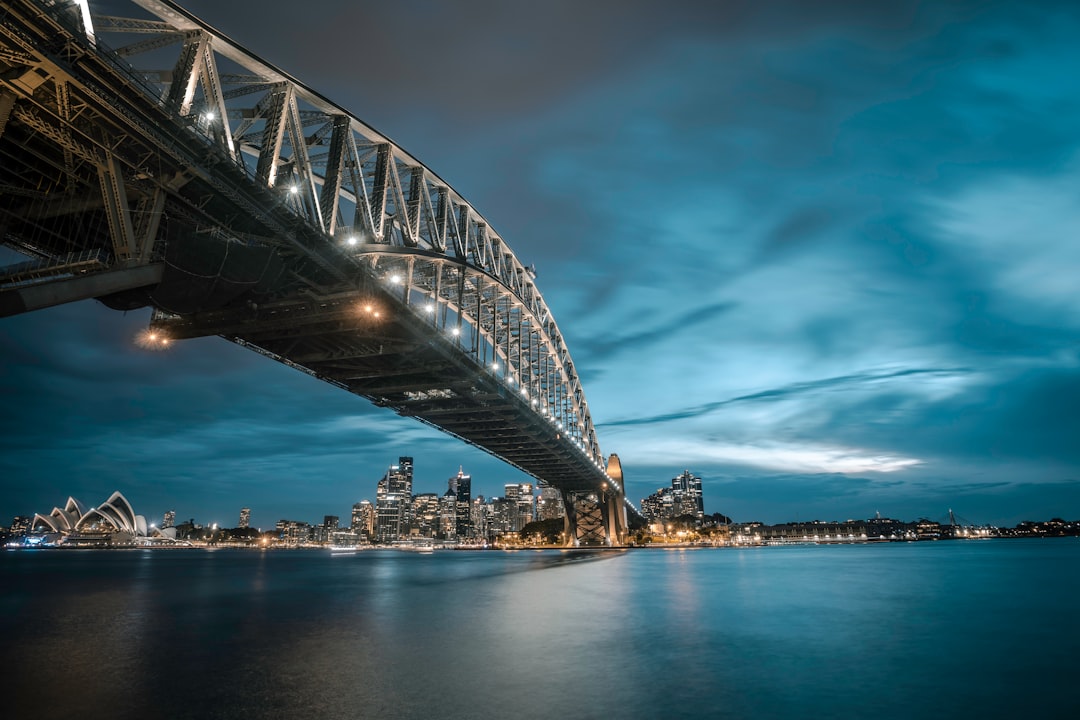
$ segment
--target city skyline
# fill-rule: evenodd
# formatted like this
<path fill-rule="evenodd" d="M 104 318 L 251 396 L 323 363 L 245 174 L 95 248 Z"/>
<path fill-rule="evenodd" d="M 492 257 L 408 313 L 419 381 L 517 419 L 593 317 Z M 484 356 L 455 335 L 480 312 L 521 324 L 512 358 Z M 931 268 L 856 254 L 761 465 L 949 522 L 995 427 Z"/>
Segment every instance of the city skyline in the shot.
<path fill-rule="evenodd" d="M 1080 515 L 1080 418 L 1072 407 L 1080 392 L 1074 272 L 1080 216 L 1072 191 L 1080 174 L 1080 106 L 1071 80 L 1080 61 L 1078 9 L 1066 3 L 895 3 L 885 7 L 832 3 L 635 3 L 467 4 L 453 13 L 419 3 L 327 3 L 322 14 L 298 15 L 283 4 L 192 0 L 180 4 L 228 36 L 385 132 L 447 180 L 489 218 L 537 277 L 580 371 L 603 453 L 619 453 L 634 504 L 686 467 L 702 478 L 706 512 L 769 522 L 803 518 L 941 515 L 950 506 L 972 521 L 1008 525 L 1030 518 Z M 532 479 L 461 442 L 217 338 L 186 341 L 160 353 L 133 344 L 149 313 L 120 313 L 86 302 L 0 320 L 0 511 L 12 516 L 53 506 L 58 495 L 95 496 L 118 488 L 140 507 L 170 509 L 197 502 L 231 525 L 240 506 L 286 518 L 291 507 L 316 518 L 375 481 L 394 456 L 416 456 L 418 487 L 439 487 L 460 465 L 470 469 L 473 495 Z M 351 34 L 372 27 L 357 52 Z"/>

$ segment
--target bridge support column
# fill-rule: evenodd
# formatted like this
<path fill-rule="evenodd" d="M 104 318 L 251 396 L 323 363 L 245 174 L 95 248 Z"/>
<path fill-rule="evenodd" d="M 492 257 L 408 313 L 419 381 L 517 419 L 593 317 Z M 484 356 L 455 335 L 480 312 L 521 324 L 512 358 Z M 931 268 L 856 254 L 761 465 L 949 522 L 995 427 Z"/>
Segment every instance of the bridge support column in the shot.
<path fill-rule="evenodd" d="M 577 522 L 576 511 L 573 494 L 565 491 L 560 491 L 562 497 L 564 509 L 564 547 L 577 547 Z"/>
<path fill-rule="evenodd" d="M 607 536 L 603 494 L 594 492 L 564 492 L 562 493 L 565 510 L 564 525 L 567 537 L 565 547 L 592 546 L 604 546 L 612 544 Z"/>
<path fill-rule="evenodd" d="M 625 489 L 623 473 L 619 456 L 613 453 L 608 458 L 606 469 L 607 475 L 611 479 L 613 487 L 607 488 L 604 505 L 605 517 L 605 529 L 610 545 L 626 545 L 628 538 L 628 526 Z"/>

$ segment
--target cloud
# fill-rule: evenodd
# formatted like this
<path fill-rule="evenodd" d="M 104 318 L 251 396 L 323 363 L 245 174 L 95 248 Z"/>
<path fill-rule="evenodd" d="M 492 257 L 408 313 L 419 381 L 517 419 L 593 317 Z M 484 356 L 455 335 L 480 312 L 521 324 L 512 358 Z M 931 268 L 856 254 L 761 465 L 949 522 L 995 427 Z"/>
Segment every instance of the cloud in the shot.
<path fill-rule="evenodd" d="M 638 425 L 653 425 L 692 418 L 698 418 L 736 403 L 745 403 L 762 401 L 771 402 L 809 393 L 855 387 L 890 380 L 920 376 L 951 378 L 971 373 L 969 369 L 961 368 L 910 368 L 901 370 L 882 372 L 865 372 L 851 375 L 819 379 L 761 391 L 695 406 L 669 413 L 604 422 L 599 427 L 614 427 Z"/>

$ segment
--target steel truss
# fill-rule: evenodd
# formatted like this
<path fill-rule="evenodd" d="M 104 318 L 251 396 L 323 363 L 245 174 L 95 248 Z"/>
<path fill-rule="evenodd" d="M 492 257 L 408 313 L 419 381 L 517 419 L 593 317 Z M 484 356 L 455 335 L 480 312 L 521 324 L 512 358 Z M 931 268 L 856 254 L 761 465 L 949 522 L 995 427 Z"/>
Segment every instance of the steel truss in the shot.
<path fill-rule="evenodd" d="M 102 271 L 160 263 L 168 219 L 242 243 L 271 246 L 292 262 L 291 294 L 254 313 L 281 331 L 272 344 L 230 329 L 239 315 L 227 309 L 199 317 L 203 327 L 363 395 L 364 362 L 385 348 L 375 337 L 321 346 L 315 334 L 332 322 L 326 299 L 367 289 L 394 300 L 412 330 L 425 327 L 485 372 L 500 398 L 513 392 L 560 441 L 592 467 L 595 481 L 621 497 L 621 480 L 607 473 L 581 384 L 561 332 L 535 283 L 535 271 L 521 262 L 487 220 L 435 173 L 389 139 L 341 107 L 213 30 L 177 5 L 165 0 L 132 0 L 125 16 L 94 16 L 86 2 L 12 0 L 0 39 L 0 68 L 10 80 L 0 84 L 0 147 L 13 122 L 59 147 L 45 190 L 23 178 L 3 178 L 21 191 L 4 195 L 8 216 L 20 220 L 1 237 L 5 243 L 42 259 L 35 269 L 65 267 L 66 259 L 91 250 L 109 254 Z M 386 388 L 387 366 L 381 366 L 382 401 L 409 415 L 420 405 L 435 417 L 439 387 L 419 388 L 402 379 L 400 400 Z M 75 245 L 43 217 L 60 208 L 110 241 L 104 247 Z M 156 313 L 155 323 L 197 335 L 193 319 Z M 32 195 L 48 196 L 49 211 Z"/>

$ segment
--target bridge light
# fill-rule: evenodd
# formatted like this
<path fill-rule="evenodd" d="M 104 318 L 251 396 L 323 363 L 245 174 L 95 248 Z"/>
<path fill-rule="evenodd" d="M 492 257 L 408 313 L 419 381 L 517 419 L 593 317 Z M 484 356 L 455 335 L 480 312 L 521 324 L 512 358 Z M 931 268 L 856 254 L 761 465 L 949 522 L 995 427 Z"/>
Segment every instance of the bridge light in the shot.
<path fill-rule="evenodd" d="M 497 362 L 493 362 L 491 366 L 493 371 L 498 371 L 500 366 Z"/>
<path fill-rule="evenodd" d="M 370 313 L 373 311 L 373 307 L 369 304 L 364 305 L 364 311 L 368 313 Z"/>
<path fill-rule="evenodd" d="M 389 279 L 391 283 L 396 284 L 400 284 L 402 281 L 401 275 L 395 274 L 389 277 Z"/>
<path fill-rule="evenodd" d="M 213 122 L 216 118 L 216 113 L 212 110 L 207 110 L 204 114 L 204 119 L 208 122 Z"/>
<path fill-rule="evenodd" d="M 459 336 L 461 332 L 460 328 L 459 327 L 456 327 L 452 328 L 451 333 L 454 336 Z"/>
<path fill-rule="evenodd" d="M 380 313 L 377 311 L 373 313 L 373 315 L 375 318 L 379 318 L 380 317 Z"/>
<path fill-rule="evenodd" d="M 424 306 L 424 310 L 429 314 L 435 312 L 435 305 L 430 303 Z"/>
<path fill-rule="evenodd" d="M 289 192 L 294 195 L 299 193 L 299 186 L 296 184 L 292 184 L 289 188 Z"/>
<path fill-rule="evenodd" d="M 346 243 L 350 246 L 354 246 L 358 244 L 358 239 L 355 235 L 351 235 L 346 239 Z"/>

